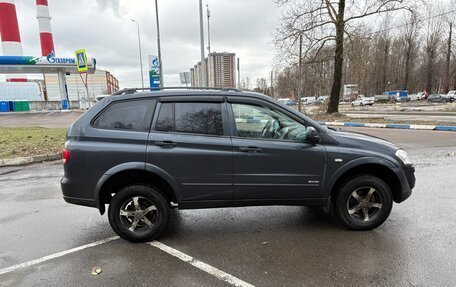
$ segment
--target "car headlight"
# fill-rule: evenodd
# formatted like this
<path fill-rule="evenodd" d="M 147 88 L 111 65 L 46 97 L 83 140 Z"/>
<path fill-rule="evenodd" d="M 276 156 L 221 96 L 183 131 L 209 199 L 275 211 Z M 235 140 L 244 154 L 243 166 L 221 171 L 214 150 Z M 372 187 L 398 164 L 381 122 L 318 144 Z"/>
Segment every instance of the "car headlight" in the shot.
<path fill-rule="evenodd" d="M 406 151 L 399 149 L 401 150 L 397 150 L 395 154 L 398 158 L 402 160 L 405 165 L 412 165 L 412 163 Z"/>

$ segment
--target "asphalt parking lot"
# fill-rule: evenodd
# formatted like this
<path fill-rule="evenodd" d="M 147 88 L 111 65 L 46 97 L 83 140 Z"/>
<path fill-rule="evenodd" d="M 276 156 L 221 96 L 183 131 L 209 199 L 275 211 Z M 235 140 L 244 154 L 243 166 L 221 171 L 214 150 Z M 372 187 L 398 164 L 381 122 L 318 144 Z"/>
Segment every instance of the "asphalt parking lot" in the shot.
<path fill-rule="evenodd" d="M 456 209 L 456 133 L 451 132 L 353 128 L 353 130 L 389 139 L 408 150 L 417 166 L 417 185 L 411 198 L 402 204 L 394 206 L 390 218 L 380 227 L 370 232 L 351 232 L 341 227 L 332 216 L 324 213 L 322 209 L 301 207 L 261 207 L 174 211 L 170 228 L 159 241 L 151 244 L 132 244 L 116 237 L 109 225 L 106 215 L 100 216 L 98 210 L 66 204 L 62 199 L 59 185 L 62 169 L 60 161 L 20 167 L 0 168 L 0 286 L 312 286 L 456 286 L 456 223 L 453 217 Z M 103 272 L 96 276 L 91 275 L 92 267 L 100 267 Z"/>

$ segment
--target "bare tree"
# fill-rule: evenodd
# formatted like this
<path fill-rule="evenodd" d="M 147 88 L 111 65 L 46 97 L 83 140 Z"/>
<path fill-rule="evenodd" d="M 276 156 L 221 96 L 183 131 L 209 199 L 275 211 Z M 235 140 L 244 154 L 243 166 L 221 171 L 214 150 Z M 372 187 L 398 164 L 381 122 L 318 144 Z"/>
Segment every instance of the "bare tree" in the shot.
<path fill-rule="evenodd" d="M 264 77 L 260 78 L 257 78 L 256 81 L 256 86 L 255 90 L 259 92 L 264 94 L 268 94 L 268 90 L 269 90 L 268 84 L 266 78 L 262 78 Z"/>
<path fill-rule="evenodd" d="M 426 66 L 426 80 L 426 90 L 430 93 L 437 91 L 435 83 L 436 74 L 435 69 L 436 63 L 438 56 L 438 51 L 441 38 L 442 22 L 440 18 L 432 18 L 427 22 L 425 36 L 425 44 Z M 432 9 L 429 10 L 429 15 L 432 15 Z"/>
<path fill-rule="evenodd" d="M 409 89 L 409 84 L 412 67 L 413 62 L 411 61 L 415 58 L 418 46 L 417 40 L 418 38 L 418 16 L 415 12 L 411 12 L 409 16 L 405 20 L 406 22 L 404 27 L 401 32 L 400 40 L 403 44 L 404 66 L 404 72 L 403 85 L 404 89 Z"/>
<path fill-rule="evenodd" d="M 305 1 L 295 0 L 275 0 L 280 5 L 285 6 L 285 11 L 275 37 L 276 45 L 283 50 L 295 45 L 300 35 L 304 36 L 306 48 L 305 57 L 310 56 L 308 52 L 317 50 L 313 55 L 318 56 L 320 51 L 329 44 L 335 45 L 333 59 L 334 63 L 333 78 L 330 100 L 327 111 L 327 113 L 334 113 L 338 111 L 340 93 L 342 86 L 344 54 L 345 35 L 350 35 L 351 29 L 364 18 L 369 16 L 387 13 L 409 8 L 406 4 L 409 0 L 309 0 Z M 314 59 L 308 59 L 311 63 Z"/>

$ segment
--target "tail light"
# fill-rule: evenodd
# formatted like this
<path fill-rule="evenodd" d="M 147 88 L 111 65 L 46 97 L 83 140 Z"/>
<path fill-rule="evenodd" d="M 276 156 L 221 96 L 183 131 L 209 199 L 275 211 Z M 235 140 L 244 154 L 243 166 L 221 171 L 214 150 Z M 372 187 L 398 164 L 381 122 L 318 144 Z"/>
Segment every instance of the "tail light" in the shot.
<path fill-rule="evenodd" d="M 65 148 L 64 148 L 62 152 L 62 159 L 64 164 L 68 162 L 69 162 L 71 155 L 71 154 L 70 150 L 69 150 Z"/>

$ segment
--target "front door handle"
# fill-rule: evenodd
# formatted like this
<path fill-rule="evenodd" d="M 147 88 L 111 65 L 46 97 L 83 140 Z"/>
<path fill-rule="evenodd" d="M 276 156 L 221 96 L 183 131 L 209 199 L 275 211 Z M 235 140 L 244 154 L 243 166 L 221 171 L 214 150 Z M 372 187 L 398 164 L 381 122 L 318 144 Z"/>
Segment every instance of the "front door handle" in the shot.
<path fill-rule="evenodd" d="M 177 146 L 177 143 L 170 141 L 158 141 L 153 143 L 156 145 L 164 148 L 173 148 Z"/>
<path fill-rule="evenodd" d="M 252 147 L 248 146 L 250 147 L 239 147 L 239 150 L 243 152 L 246 152 L 259 153 L 263 150 L 262 149 L 257 147 Z"/>

